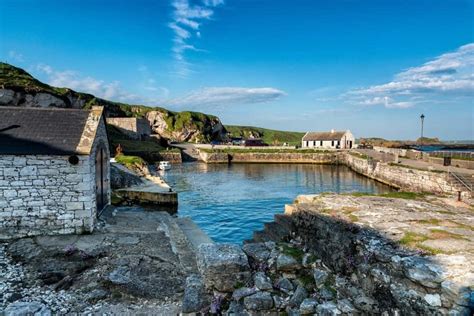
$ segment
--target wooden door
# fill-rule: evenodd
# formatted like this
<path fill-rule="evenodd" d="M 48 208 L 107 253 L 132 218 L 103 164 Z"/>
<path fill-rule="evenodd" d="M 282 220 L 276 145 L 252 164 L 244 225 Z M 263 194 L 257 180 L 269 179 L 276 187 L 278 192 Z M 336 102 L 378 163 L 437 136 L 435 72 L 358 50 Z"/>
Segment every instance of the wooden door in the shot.
<path fill-rule="evenodd" d="M 96 174 L 96 198 L 97 216 L 98 216 L 106 204 L 105 179 L 105 166 L 104 162 L 106 157 L 103 147 L 97 150 L 95 162 Z"/>

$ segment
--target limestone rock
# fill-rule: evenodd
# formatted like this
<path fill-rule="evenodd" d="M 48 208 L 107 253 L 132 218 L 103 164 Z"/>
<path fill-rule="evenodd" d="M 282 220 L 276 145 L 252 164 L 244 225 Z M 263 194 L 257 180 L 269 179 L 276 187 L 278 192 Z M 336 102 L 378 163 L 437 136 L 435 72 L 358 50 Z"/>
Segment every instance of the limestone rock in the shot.
<path fill-rule="evenodd" d="M 339 310 L 334 302 L 325 302 L 325 303 L 318 305 L 316 309 L 318 315 L 325 316 L 341 315 L 341 311 Z"/>
<path fill-rule="evenodd" d="M 439 307 L 442 305 L 441 302 L 441 298 L 439 294 L 427 294 L 424 296 L 424 300 L 430 305 L 435 307 Z"/>
<path fill-rule="evenodd" d="M 206 293 L 204 284 L 200 276 L 196 275 L 192 275 L 186 278 L 185 292 L 182 304 L 182 310 L 184 313 L 199 312 L 204 308 L 210 305 L 211 301 L 210 296 Z"/>
<path fill-rule="evenodd" d="M 130 275 L 130 271 L 128 267 L 124 266 L 120 266 L 111 272 L 108 277 L 110 281 L 111 282 L 115 284 L 122 285 L 123 285 L 127 284 L 131 282 Z"/>
<path fill-rule="evenodd" d="M 329 275 L 329 273 L 323 270 L 319 269 L 314 269 L 313 274 L 314 279 L 317 287 L 319 288 L 323 287 Z"/>
<path fill-rule="evenodd" d="M 266 292 L 258 292 L 250 296 L 245 297 L 244 300 L 244 306 L 249 310 L 255 311 L 270 310 L 273 306 L 273 299 L 270 293 Z"/>
<path fill-rule="evenodd" d="M 351 314 L 354 313 L 355 309 L 351 302 L 347 299 L 341 299 L 343 300 L 338 300 L 337 306 L 340 311 L 347 314 Z"/>
<path fill-rule="evenodd" d="M 305 299 L 308 297 L 308 293 L 304 287 L 302 286 L 298 286 L 295 292 L 291 298 L 289 302 L 289 306 L 294 307 L 299 307 L 304 300 Z"/>
<path fill-rule="evenodd" d="M 294 290 L 294 287 L 292 283 L 286 278 L 281 278 L 277 281 L 276 286 L 277 288 L 286 293 L 287 293 Z"/>
<path fill-rule="evenodd" d="M 303 300 L 303 301 L 300 305 L 300 313 L 304 315 L 305 314 L 313 314 L 316 310 L 316 308 L 318 304 L 317 300 L 313 298 L 307 298 Z"/>
<path fill-rule="evenodd" d="M 249 313 L 245 311 L 245 307 L 240 302 L 232 301 L 229 305 L 229 307 L 225 315 L 232 316 L 247 316 L 251 315 Z"/>
<path fill-rule="evenodd" d="M 215 289 L 222 292 L 232 292 L 238 283 L 242 282 L 245 283 L 251 277 L 250 268 L 245 254 L 239 246 L 227 244 L 203 244 L 199 246 L 197 258 L 198 269 L 203 277 L 204 284 L 208 290 Z"/>
<path fill-rule="evenodd" d="M 50 316 L 51 312 L 44 304 L 37 302 L 15 302 L 8 305 L 4 312 L 4 316 L 19 316 L 23 315 L 46 316 Z"/>
<path fill-rule="evenodd" d="M 234 300 L 238 301 L 244 297 L 252 295 L 256 293 L 256 289 L 254 288 L 243 287 L 234 291 L 232 297 Z"/>
<path fill-rule="evenodd" d="M 273 287 L 271 281 L 269 277 L 264 274 L 266 273 L 261 272 L 257 272 L 254 277 L 254 283 L 258 290 L 271 290 Z"/>
<path fill-rule="evenodd" d="M 270 251 L 265 243 L 250 243 L 243 245 L 242 249 L 248 257 L 258 262 L 263 262 L 267 260 L 270 256 Z"/>
<path fill-rule="evenodd" d="M 408 258 L 410 259 L 405 261 L 405 273 L 407 277 L 413 281 L 421 284 L 426 287 L 435 288 L 439 287 L 442 281 L 443 281 L 443 277 L 441 269 L 433 264 L 429 263 L 424 259 L 420 258 Z"/>
<path fill-rule="evenodd" d="M 296 259 L 291 256 L 284 254 L 279 254 L 277 258 L 277 270 L 282 271 L 293 271 L 299 268 L 301 266 L 300 265 Z"/>

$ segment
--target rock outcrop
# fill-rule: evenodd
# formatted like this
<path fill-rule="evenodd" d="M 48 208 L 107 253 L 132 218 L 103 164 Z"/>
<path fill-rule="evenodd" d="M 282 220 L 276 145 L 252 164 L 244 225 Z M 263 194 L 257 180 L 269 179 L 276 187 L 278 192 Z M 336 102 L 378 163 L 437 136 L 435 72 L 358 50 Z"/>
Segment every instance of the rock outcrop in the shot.
<path fill-rule="evenodd" d="M 159 110 L 153 110 L 146 113 L 146 117 L 149 122 L 153 132 L 164 138 L 181 142 L 208 142 L 212 140 L 222 140 L 226 138 L 226 131 L 218 117 L 194 112 L 174 112 Z"/>

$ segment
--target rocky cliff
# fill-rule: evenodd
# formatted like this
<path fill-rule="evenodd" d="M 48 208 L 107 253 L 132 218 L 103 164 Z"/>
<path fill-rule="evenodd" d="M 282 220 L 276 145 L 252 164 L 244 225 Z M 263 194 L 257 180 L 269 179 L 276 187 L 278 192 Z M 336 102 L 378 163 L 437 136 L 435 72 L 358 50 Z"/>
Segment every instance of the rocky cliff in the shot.
<path fill-rule="evenodd" d="M 50 107 L 73 108 L 89 108 L 93 105 L 100 105 L 105 107 L 106 117 L 143 117 L 149 120 L 153 132 L 162 138 L 180 141 L 195 141 L 208 142 L 214 140 L 220 140 L 226 137 L 226 131 L 218 117 L 196 112 L 175 112 L 159 107 L 150 107 L 139 105 L 132 105 L 105 100 L 86 93 L 77 92 L 71 89 L 54 87 L 41 82 L 22 69 L 5 63 L 0 63 L 0 106 Z"/>

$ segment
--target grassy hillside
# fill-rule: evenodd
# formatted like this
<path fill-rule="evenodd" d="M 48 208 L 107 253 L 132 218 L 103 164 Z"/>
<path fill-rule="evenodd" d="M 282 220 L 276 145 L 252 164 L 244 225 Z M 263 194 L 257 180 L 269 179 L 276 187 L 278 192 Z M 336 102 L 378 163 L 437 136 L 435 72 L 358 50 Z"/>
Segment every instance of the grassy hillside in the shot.
<path fill-rule="evenodd" d="M 162 112 L 170 133 L 183 130 L 199 130 L 202 135 L 198 138 L 203 141 L 209 141 L 213 140 L 211 136 L 212 130 L 210 127 L 210 122 L 214 122 L 219 119 L 215 116 L 197 112 L 186 111 L 180 112 L 170 111 L 161 107 L 152 107 L 141 105 L 135 105 L 105 100 L 86 93 L 77 92 L 68 88 L 58 87 L 53 87 L 47 84 L 41 82 L 22 69 L 9 64 L 0 62 L 0 87 L 30 94 L 45 93 L 51 94 L 64 101 L 67 107 L 71 107 L 75 104 L 82 103 L 84 108 L 89 108 L 95 105 L 100 105 L 105 107 L 106 116 L 113 117 L 144 117 L 148 111 L 158 111 Z M 281 144 L 285 142 L 295 145 L 300 143 L 304 133 L 280 131 L 248 126 L 226 126 L 226 129 L 230 132 L 232 136 L 248 138 L 251 135 L 262 138 L 267 144 Z"/>
<path fill-rule="evenodd" d="M 186 111 L 180 112 L 173 112 L 161 107 L 150 107 L 142 105 L 134 105 L 110 101 L 96 97 L 90 94 L 78 92 L 67 88 L 63 88 L 53 87 L 47 84 L 41 82 L 22 69 L 6 63 L 0 63 L 0 86 L 6 89 L 11 89 L 18 92 L 23 92 L 32 94 L 43 93 L 47 93 L 55 96 L 64 101 L 69 106 L 71 103 L 70 99 L 85 101 L 83 108 L 89 108 L 95 105 L 100 105 L 106 107 L 106 115 L 112 117 L 144 117 L 148 111 L 159 111 L 163 113 L 170 132 L 186 128 L 191 129 L 204 129 L 206 124 L 211 120 L 217 119 L 216 116 L 195 112 Z"/>
<path fill-rule="evenodd" d="M 286 142 L 292 145 L 296 145 L 301 144 L 301 140 L 305 133 L 301 132 L 295 132 L 274 130 L 256 127 L 246 126 L 241 126 L 225 125 L 225 127 L 232 137 L 240 137 L 247 138 L 251 136 L 256 137 L 262 138 L 264 142 L 270 145 L 280 145 Z"/>

